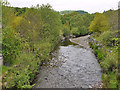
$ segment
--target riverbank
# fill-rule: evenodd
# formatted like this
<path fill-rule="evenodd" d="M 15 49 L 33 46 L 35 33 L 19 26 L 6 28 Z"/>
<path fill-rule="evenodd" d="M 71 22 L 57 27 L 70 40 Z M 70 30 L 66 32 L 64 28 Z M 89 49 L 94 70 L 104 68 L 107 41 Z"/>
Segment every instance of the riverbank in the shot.
<path fill-rule="evenodd" d="M 2 53 L 4 61 L 3 63 L 2 70 L 2 84 L 3 88 L 32 88 L 34 85 L 32 83 L 36 74 L 38 73 L 38 69 L 42 63 L 42 62 L 47 61 L 49 61 L 50 57 L 49 56 L 50 52 L 54 49 L 55 45 L 58 43 L 59 39 L 60 31 L 62 27 L 61 19 L 59 13 L 53 10 L 51 6 L 48 3 L 47 5 L 43 5 L 39 6 L 36 10 L 36 6 L 33 8 L 20 8 L 8 7 L 4 5 L 2 7 L 3 12 L 2 15 L 3 16 L 2 21 L 4 22 L 2 26 L 3 31 L 2 34 Z M 49 16 L 50 17 L 45 17 L 45 16 Z M 6 12 L 7 10 L 7 14 Z"/>
<path fill-rule="evenodd" d="M 103 74 L 102 75 L 103 86 L 101 87 L 106 88 L 115 88 L 119 87 L 117 79 L 118 71 L 117 65 L 118 61 L 118 51 L 116 46 L 109 46 L 103 43 L 100 43 L 104 41 L 100 38 L 104 38 L 100 36 L 98 37 L 94 35 L 94 37 L 93 35 L 90 39 L 90 47 L 93 49 L 96 56 L 102 69 Z"/>

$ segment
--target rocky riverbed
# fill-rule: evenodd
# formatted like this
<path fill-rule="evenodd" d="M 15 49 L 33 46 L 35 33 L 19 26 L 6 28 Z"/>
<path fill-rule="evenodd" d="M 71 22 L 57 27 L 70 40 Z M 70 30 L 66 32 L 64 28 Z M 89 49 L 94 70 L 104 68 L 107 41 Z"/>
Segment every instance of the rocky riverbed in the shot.
<path fill-rule="evenodd" d="M 40 72 L 37 76 L 36 82 L 35 82 L 36 84 L 34 88 L 87 88 L 100 87 L 99 83 L 101 82 L 101 69 L 97 60 L 95 56 L 92 52 L 89 46 L 88 39 L 89 36 L 83 36 L 85 37 L 73 38 L 75 39 L 70 39 L 71 42 L 78 43 L 76 44 L 71 43 L 65 44 L 63 44 L 67 42 L 66 41 L 61 44 L 58 49 L 53 52 L 53 57 L 51 61 L 46 64 L 44 64 L 41 68 L 39 72 Z"/>

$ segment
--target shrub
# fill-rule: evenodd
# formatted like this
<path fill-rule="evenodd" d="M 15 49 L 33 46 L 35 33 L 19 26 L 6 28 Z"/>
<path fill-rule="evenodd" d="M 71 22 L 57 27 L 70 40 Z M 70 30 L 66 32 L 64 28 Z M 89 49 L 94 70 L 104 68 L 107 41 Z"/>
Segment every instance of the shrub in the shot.
<path fill-rule="evenodd" d="M 17 55 L 19 54 L 20 46 L 20 38 L 18 33 L 14 33 L 16 32 L 14 30 L 10 28 L 7 28 L 3 30 L 3 39 L 2 48 L 2 52 L 4 60 L 3 64 L 9 65 L 13 64 L 16 56 Z"/>
<path fill-rule="evenodd" d="M 73 35 L 78 36 L 82 36 L 88 34 L 88 29 L 84 26 L 79 27 L 81 26 L 77 27 L 79 28 L 73 28 L 72 31 Z"/>
<path fill-rule="evenodd" d="M 3 51 L 2 54 L 3 52 L 4 65 L 6 65 L 6 66 L 3 71 L 8 73 L 4 76 L 3 77 L 3 83 L 7 83 L 3 85 L 3 87 L 12 88 L 12 87 L 23 88 L 31 88 L 32 86 L 30 85 L 33 80 L 36 73 L 38 73 L 38 68 L 40 65 L 42 61 L 49 60 L 49 54 L 50 52 L 58 42 L 59 38 L 59 31 L 61 27 L 61 23 L 59 15 L 59 13 L 58 13 L 52 9 L 50 5 L 42 5 L 41 7 L 33 8 L 26 8 L 26 10 L 24 13 L 20 13 L 20 15 L 13 15 L 15 14 L 13 8 L 4 6 L 3 11 L 3 26 L 4 24 L 3 33 L 3 48 L 2 46 Z M 69 34 L 65 32 L 65 36 Z M 12 14 L 12 15 L 9 14 L 13 13 Z M 9 21 L 8 19 L 9 17 Z"/>
<path fill-rule="evenodd" d="M 70 35 L 70 30 L 66 27 L 64 25 L 63 30 L 63 36 L 65 37 Z"/>
<path fill-rule="evenodd" d="M 78 30 L 80 35 L 84 35 L 88 34 L 88 30 L 87 27 L 83 26 L 82 27 L 78 27 Z"/>
<path fill-rule="evenodd" d="M 74 36 L 80 35 L 79 30 L 78 32 L 78 28 L 72 28 L 72 30 L 71 30 L 73 35 L 76 35 Z"/>
<path fill-rule="evenodd" d="M 114 33 L 111 31 L 107 31 L 103 32 L 97 39 L 100 41 L 102 41 L 100 42 L 106 45 L 111 46 L 112 46 L 112 40 L 113 42 L 112 38 L 114 38 Z"/>
<path fill-rule="evenodd" d="M 102 76 L 103 84 L 103 88 L 117 88 L 117 77 L 115 72 L 114 71 L 112 72 L 108 72 L 107 74 L 103 74 Z"/>

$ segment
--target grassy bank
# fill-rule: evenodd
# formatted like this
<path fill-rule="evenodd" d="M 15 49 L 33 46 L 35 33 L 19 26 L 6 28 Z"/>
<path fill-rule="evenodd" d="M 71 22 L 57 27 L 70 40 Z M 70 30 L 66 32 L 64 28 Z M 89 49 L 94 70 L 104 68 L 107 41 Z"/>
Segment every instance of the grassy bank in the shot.
<path fill-rule="evenodd" d="M 94 52 L 96 55 L 98 59 L 102 69 L 103 73 L 102 77 L 103 83 L 103 88 L 118 88 L 120 86 L 118 76 L 119 78 L 118 73 L 118 49 L 119 41 L 120 41 L 118 37 L 118 10 L 111 10 L 107 11 L 103 13 L 96 13 L 94 20 L 92 21 L 89 28 L 89 32 L 92 32 L 93 33 L 91 39 L 92 37 L 92 40 L 90 44 L 91 48 L 93 48 Z"/>
<path fill-rule="evenodd" d="M 96 55 L 102 69 L 103 75 L 102 73 L 103 88 L 117 88 L 118 84 L 117 78 L 118 70 L 117 66 L 118 64 L 118 52 L 116 47 L 111 47 L 104 45 L 100 42 L 97 42 L 95 45 L 94 41 L 95 39 L 96 41 L 99 39 L 94 37 L 94 40 L 93 39 L 91 44 L 90 42 L 90 46 L 94 51 L 95 55 Z M 101 38 L 100 36 L 99 38 Z"/>

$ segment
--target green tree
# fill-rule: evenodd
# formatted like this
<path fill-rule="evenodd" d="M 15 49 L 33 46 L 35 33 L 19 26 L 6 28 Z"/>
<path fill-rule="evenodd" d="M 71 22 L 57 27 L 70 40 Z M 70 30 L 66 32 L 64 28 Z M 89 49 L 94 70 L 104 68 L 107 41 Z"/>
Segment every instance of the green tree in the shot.
<path fill-rule="evenodd" d="M 105 31 L 109 30 L 110 26 L 109 28 L 108 20 L 108 16 L 107 18 L 105 15 L 98 13 L 96 13 L 96 15 L 94 19 L 91 23 L 89 29 L 90 32 L 97 32 L 101 33 Z"/>

